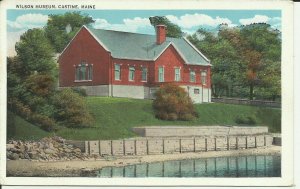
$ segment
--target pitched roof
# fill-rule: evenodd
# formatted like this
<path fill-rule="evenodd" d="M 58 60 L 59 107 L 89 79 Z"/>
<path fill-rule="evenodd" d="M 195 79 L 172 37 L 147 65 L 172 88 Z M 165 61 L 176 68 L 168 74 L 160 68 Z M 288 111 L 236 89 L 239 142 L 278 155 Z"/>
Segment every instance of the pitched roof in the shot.
<path fill-rule="evenodd" d="M 133 33 L 117 31 L 100 29 L 89 28 L 84 26 L 96 39 L 105 49 L 111 52 L 112 57 L 117 58 L 123 59 L 144 60 L 156 60 L 164 51 L 169 45 L 173 45 L 174 47 L 185 61 L 186 64 L 197 65 L 210 65 L 210 61 L 199 51 L 185 38 L 175 38 L 167 37 L 165 42 L 159 45 L 156 44 L 156 36 L 152 35 Z"/>

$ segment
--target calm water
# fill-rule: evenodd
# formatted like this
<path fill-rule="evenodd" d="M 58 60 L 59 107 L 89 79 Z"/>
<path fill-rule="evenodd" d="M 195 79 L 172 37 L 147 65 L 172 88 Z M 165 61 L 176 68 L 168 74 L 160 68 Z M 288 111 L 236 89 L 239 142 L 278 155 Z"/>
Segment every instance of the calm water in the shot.
<path fill-rule="evenodd" d="M 149 163 L 133 165 L 121 167 L 107 167 L 103 168 L 97 172 L 97 177 L 281 177 L 281 156 L 276 156 L 260 156 L 224 157 L 201 159 L 187 160 L 169 161 L 153 163 Z"/>

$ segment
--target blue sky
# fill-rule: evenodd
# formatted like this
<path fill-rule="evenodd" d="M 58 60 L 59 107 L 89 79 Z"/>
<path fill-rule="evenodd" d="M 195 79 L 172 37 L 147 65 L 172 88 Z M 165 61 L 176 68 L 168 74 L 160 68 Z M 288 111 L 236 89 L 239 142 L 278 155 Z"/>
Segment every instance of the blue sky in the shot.
<path fill-rule="evenodd" d="M 172 22 L 178 25 L 185 33 L 190 34 L 194 33 L 197 29 L 202 28 L 215 29 L 220 23 L 227 23 L 229 27 L 235 27 L 233 26 L 252 24 L 250 23 L 264 22 L 268 23 L 274 28 L 281 30 L 281 10 L 81 10 L 81 13 L 85 13 L 91 16 L 96 21 L 93 25 L 94 28 L 108 29 L 149 34 L 154 34 L 154 28 L 151 26 L 148 18 L 151 16 L 165 16 Z M 9 45 L 13 48 L 14 44 L 25 31 L 32 28 L 41 28 L 47 23 L 48 15 L 51 14 L 62 14 L 66 12 L 65 10 L 37 10 L 39 9 L 15 10 L 7 10 L 7 28 Z"/>

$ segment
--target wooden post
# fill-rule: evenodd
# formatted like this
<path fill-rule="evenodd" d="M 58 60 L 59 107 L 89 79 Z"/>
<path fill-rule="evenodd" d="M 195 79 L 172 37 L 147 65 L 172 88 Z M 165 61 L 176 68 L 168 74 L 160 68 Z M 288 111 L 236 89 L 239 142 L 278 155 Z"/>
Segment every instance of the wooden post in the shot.
<path fill-rule="evenodd" d="M 196 141 L 195 136 L 193 141 L 194 147 L 194 152 L 196 152 Z"/>
<path fill-rule="evenodd" d="M 236 137 L 236 149 L 240 148 L 238 146 L 238 137 Z"/>
<path fill-rule="evenodd" d="M 166 140 L 162 139 L 162 146 L 163 150 L 162 148 L 162 153 L 165 154 L 165 141 Z"/>
<path fill-rule="evenodd" d="M 148 139 L 146 139 L 146 147 L 147 155 L 149 155 L 149 148 Z"/>
<path fill-rule="evenodd" d="M 126 151 L 125 146 L 125 140 L 123 140 L 123 155 L 126 155 L 125 149 Z"/>
<path fill-rule="evenodd" d="M 101 141 L 99 139 L 99 153 L 101 156 L 101 142 L 100 144 Z"/>
<path fill-rule="evenodd" d="M 90 146 L 90 144 L 91 146 L 90 141 L 88 141 L 88 152 L 90 156 L 91 154 L 91 150 Z"/>
<path fill-rule="evenodd" d="M 245 141 L 246 145 L 246 149 L 248 149 L 248 137 L 247 135 L 245 140 L 247 141 Z"/>
<path fill-rule="evenodd" d="M 178 152 L 182 153 L 181 142 L 181 137 L 179 140 L 179 146 L 180 150 L 179 148 L 180 151 Z"/>
<path fill-rule="evenodd" d="M 208 151 L 208 147 L 207 142 L 208 144 L 207 139 L 208 138 L 205 138 L 205 150 Z"/>
<path fill-rule="evenodd" d="M 257 136 L 255 136 L 255 148 L 257 148 Z"/>
<path fill-rule="evenodd" d="M 266 146 L 266 136 L 264 134 L 264 146 Z"/>
<path fill-rule="evenodd" d="M 111 155 L 113 155 L 113 146 L 112 142 L 113 144 L 112 140 L 110 141 L 111 145 Z"/>
<path fill-rule="evenodd" d="M 230 143 L 228 135 L 227 138 L 227 150 L 230 150 Z"/>
<path fill-rule="evenodd" d="M 136 140 L 134 140 L 134 154 L 137 155 L 137 149 L 136 144 Z"/>
<path fill-rule="evenodd" d="M 217 151 L 217 140 L 215 136 L 214 140 L 215 146 L 215 151 Z"/>

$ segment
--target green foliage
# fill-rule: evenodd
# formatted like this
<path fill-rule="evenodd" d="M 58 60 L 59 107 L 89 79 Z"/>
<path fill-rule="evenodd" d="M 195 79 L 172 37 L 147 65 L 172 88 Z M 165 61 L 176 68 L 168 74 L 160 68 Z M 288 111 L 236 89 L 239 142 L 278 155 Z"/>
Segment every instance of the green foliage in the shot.
<path fill-rule="evenodd" d="M 212 82 L 212 94 L 216 97 L 224 96 L 231 97 L 248 97 L 251 99 L 256 98 L 274 100 L 279 97 L 281 92 L 280 87 L 281 74 L 280 70 L 281 54 L 281 43 L 280 32 L 271 28 L 268 24 L 260 23 L 262 24 L 253 24 L 245 26 L 231 28 L 225 25 L 220 25 L 219 30 L 216 35 L 212 32 L 207 31 L 203 29 L 199 29 L 196 33 L 187 38 L 210 59 L 213 65 L 211 74 Z"/>
<path fill-rule="evenodd" d="M 166 36 L 167 35 L 169 37 L 179 38 L 183 36 L 183 33 L 178 25 L 174 24 L 168 20 L 169 19 L 164 16 L 154 16 L 149 18 L 151 25 L 155 26 L 158 25 L 162 24 L 166 26 L 167 30 Z"/>
<path fill-rule="evenodd" d="M 55 14 L 53 14 L 49 15 L 49 19 L 45 28 L 46 34 L 52 45 L 55 49 L 56 52 L 60 53 L 70 41 L 83 25 L 87 25 L 93 23 L 94 21 L 91 17 L 85 14 L 81 14 L 80 12 L 65 12 L 67 13 L 61 15 Z M 70 27 L 70 31 L 69 33 L 65 30 L 68 25 Z"/>
<path fill-rule="evenodd" d="M 256 117 L 261 120 L 262 124 L 265 125 L 269 126 L 269 132 L 274 132 L 274 133 L 278 132 L 281 133 L 281 112 L 279 111 L 275 111 L 274 109 L 268 108 L 259 108 L 257 112 L 256 113 Z M 270 126 L 271 124 L 271 128 Z"/>
<path fill-rule="evenodd" d="M 35 95 L 42 97 L 47 97 L 52 94 L 55 88 L 54 78 L 50 75 L 44 74 L 33 74 L 35 75 L 31 75 L 26 79 L 25 84 L 25 86 L 29 92 Z"/>
<path fill-rule="evenodd" d="M 257 122 L 257 120 L 255 116 L 251 115 L 247 116 L 243 115 L 238 115 L 235 120 L 236 123 L 238 124 L 251 125 L 255 125 Z"/>
<path fill-rule="evenodd" d="M 78 87 L 74 87 L 72 88 L 73 92 L 77 93 L 82 96 L 85 97 L 87 96 L 86 90 L 82 88 Z"/>
<path fill-rule="evenodd" d="M 27 31 L 20 37 L 20 41 L 16 43 L 16 50 L 18 58 L 22 65 L 22 73 L 24 76 L 28 76 L 36 72 L 46 74 L 44 73 L 49 73 L 53 74 L 53 71 L 55 67 L 55 63 L 53 59 L 54 55 L 54 53 L 53 49 L 46 36 L 44 31 L 41 29 L 31 29 Z"/>
<path fill-rule="evenodd" d="M 40 139 L 48 136 L 52 134 L 48 132 L 47 132 L 32 124 L 25 120 L 19 116 L 15 114 L 10 111 L 8 111 L 7 114 L 7 140 L 13 139 L 18 140 L 38 140 Z"/>
<path fill-rule="evenodd" d="M 182 88 L 174 84 L 165 84 L 160 87 L 156 93 L 156 98 L 153 102 L 153 109 L 154 107 L 156 117 L 163 120 L 190 120 L 194 119 L 197 115 L 197 114 L 194 109 L 192 101 L 185 90 Z"/>
<path fill-rule="evenodd" d="M 65 89 L 53 95 L 53 105 L 55 106 L 56 110 L 54 117 L 62 126 L 77 128 L 75 127 L 88 127 L 92 125 L 93 119 L 88 110 L 85 104 L 84 100 L 79 94 L 75 93 L 70 89 Z"/>

